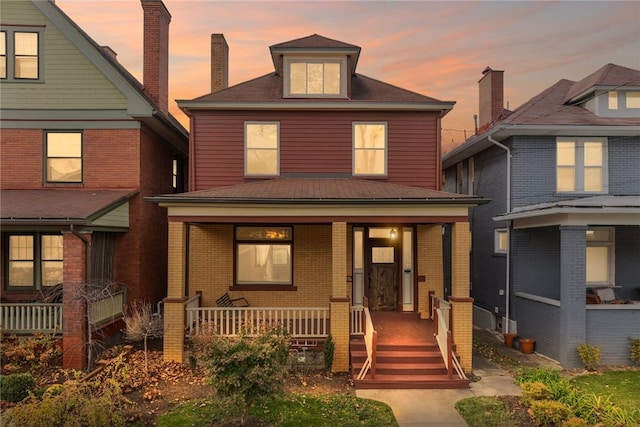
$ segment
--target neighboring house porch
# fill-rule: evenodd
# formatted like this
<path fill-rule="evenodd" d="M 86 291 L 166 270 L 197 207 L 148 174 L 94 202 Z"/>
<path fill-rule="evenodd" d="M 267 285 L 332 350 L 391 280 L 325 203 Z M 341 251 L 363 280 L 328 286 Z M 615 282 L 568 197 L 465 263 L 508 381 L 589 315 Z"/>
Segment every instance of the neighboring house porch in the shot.
<path fill-rule="evenodd" d="M 333 371 L 350 370 L 349 342 L 352 334 L 363 334 L 361 311 L 366 298 L 372 312 L 408 312 L 424 319 L 432 318 L 430 293 L 440 297 L 449 296 L 453 318 L 451 323 L 462 368 L 470 372 L 472 351 L 471 326 L 472 300 L 469 296 L 469 256 L 470 238 L 467 214 L 468 208 L 484 201 L 478 198 L 386 183 L 346 178 L 278 178 L 273 180 L 173 195 L 160 196 L 149 199 L 169 209 L 169 286 L 164 311 L 165 327 L 164 358 L 183 362 L 185 358 L 185 326 L 188 322 L 185 304 L 200 293 L 200 307 L 216 307 L 216 299 L 227 293 L 244 296 L 251 308 L 214 309 L 209 311 L 259 312 L 263 309 L 273 313 L 301 313 L 308 309 L 312 314 L 304 314 L 315 326 L 292 333 L 293 338 L 316 338 L 323 341 L 330 332 L 335 344 Z M 276 323 L 284 321 L 281 314 L 270 314 L 277 317 Z"/>

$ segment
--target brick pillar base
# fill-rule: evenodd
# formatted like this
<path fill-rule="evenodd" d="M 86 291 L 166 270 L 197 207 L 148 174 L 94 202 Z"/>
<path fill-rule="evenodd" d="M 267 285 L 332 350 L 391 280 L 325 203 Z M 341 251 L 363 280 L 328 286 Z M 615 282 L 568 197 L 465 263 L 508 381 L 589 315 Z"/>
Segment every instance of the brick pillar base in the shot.
<path fill-rule="evenodd" d="M 183 363 L 185 358 L 184 356 L 185 320 L 185 309 L 184 304 L 187 298 L 166 298 L 163 300 L 164 306 L 164 328 L 163 351 L 163 357 L 164 361 L 173 361 Z"/>
<path fill-rule="evenodd" d="M 81 370 L 85 368 L 87 360 L 87 319 L 86 300 L 81 297 L 84 293 L 86 269 L 86 243 L 77 236 L 71 233 L 64 233 L 63 238 L 63 254 L 64 258 L 63 275 L 63 338 L 62 342 L 63 354 L 63 368 Z M 90 237 L 86 235 L 85 237 L 88 241 Z"/>
<path fill-rule="evenodd" d="M 350 356 L 349 352 L 350 330 L 350 301 L 332 299 L 330 303 L 330 321 L 332 338 L 335 346 L 333 359 L 332 372 L 349 372 L 349 360 Z"/>
<path fill-rule="evenodd" d="M 472 322 L 473 306 L 473 298 L 448 297 L 451 305 L 451 312 L 452 316 L 451 327 L 453 335 L 453 339 L 456 346 L 456 351 L 460 358 L 460 363 L 466 373 L 472 372 L 472 362 L 473 326 Z"/>

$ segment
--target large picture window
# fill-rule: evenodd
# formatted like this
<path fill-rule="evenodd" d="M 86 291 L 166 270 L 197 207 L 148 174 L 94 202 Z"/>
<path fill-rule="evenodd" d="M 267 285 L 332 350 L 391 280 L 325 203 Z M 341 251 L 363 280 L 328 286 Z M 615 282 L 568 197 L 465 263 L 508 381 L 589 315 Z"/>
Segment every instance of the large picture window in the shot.
<path fill-rule="evenodd" d="M 387 175 L 387 123 L 353 123 L 353 175 Z"/>
<path fill-rule="evenodd" d="M 557 165 L 556 186 L 557 192 L 596 192 L 601 193 L 606 192 L 608 187 L 607 168 L 607 141 L 602 138 L 559 138 L 556 143 Z"/>
<path fill-rule="evenodd" d="M 63 235 L 56 235 L 25 234 L 21 235 L 7 235 L 7 286 L 11 288 L 30 289 L 38 289 L 55 285 L 63 281 Z"/>
<path fill-rule="evenodd" d="M 292 227 L 284 227 L 240 226 L 236 228 L 236 284 L 241 285 L 292 285 Z"/>
<path fill-rule="evenodd" d="M 279 124 L 276 122 L 247 122 L 245 125 L 245 175 L 251 176 L 275 176 L 279 174 Z"/>
<path fill-rule="evenodd" d="M 42 81 L 42 45 L 41 41 L 42 37 L 42 29 L 35 27 L 20 27 L 8 26 L 1 29 L 0 34 L 0 79 L 12 81 Z"/>
<path fill-rule="evenodd" d="M 46 178 L 47 182 L 62 182 L 77 183 L 82 182 L 82 133 L 78 132 L 47 132 L 45 136 L 46 156 Z"/>
<path fill-rule="evenodd" d="M 343 60 L 286 59 L 285 96 L 294 97 L 339 97 L 344 96 L 346 89 L 344 84 L 343 71 L 345 65 Z"/>

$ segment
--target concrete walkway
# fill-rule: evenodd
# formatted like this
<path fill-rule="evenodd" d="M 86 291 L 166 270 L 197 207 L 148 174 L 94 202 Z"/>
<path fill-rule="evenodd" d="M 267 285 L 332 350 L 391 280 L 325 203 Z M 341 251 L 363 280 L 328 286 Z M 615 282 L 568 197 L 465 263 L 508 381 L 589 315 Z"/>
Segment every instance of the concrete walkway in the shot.
<path fill-rule="evenodd" d="M 520 389 L 511 375 L 497 364 L 474 352 L 473 357 L 473 374 L 481 379 L 471 383 L 470 389 L 454 390 L 357 390 L 356 395 L 361 398 L 366 398 L 387 403 L 391 408 L 400 427 L 439 426 L 468 426 L 455 408 L 455 402 L 468 397 L 479 396 L 520 395 Z M 501 352 L 506 355 L 532 365 L 553 366 L 552 362 L 535 354 L 527 355 L 512 349 L 504 348 Z M 489 331 L 474 329 L 474 337 L 488 343 L 501 345 L 502 340 L 500 336 Z"/>

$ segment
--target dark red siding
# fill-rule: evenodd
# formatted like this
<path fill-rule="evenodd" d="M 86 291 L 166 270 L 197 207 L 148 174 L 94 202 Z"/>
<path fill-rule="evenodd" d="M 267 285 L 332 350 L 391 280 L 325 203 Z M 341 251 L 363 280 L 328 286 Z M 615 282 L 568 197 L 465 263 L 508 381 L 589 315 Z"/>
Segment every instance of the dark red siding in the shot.
<path fill-rule="evenodd" d="M 230 112 L 194 112 L 192 131 L 195 142 L 194 163 L 191 191 L 244 183 L 244 121 L 274 121 L 280 123 L 280 173 L 335 173 L 351 175 L 352 170 L 352 123 L 359 121 L 382 121 L 387 123 L 388 147 L 388 175 L 385 179 L 392 183 L 438 189 L 438 128 L 437 113 L 404 112 L 292 111 L 280 112 L 234 111 Z"/>

